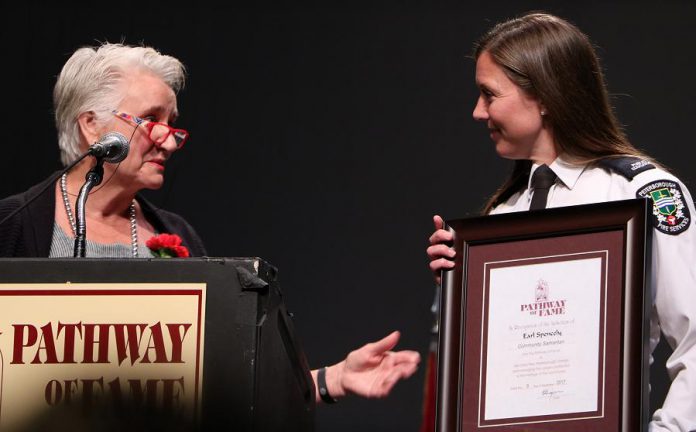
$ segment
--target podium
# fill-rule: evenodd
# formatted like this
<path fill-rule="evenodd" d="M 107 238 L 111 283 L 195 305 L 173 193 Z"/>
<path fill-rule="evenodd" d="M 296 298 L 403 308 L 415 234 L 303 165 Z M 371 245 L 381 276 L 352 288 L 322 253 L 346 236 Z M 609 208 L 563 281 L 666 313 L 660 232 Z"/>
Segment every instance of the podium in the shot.
<path fill-rule="evenodd" d="M 90 407 L 112 413 L 125 403 L 151 407 L 164 419 L 175 419 L 177 425 L 195 430 L 272 431 L 314 431 L 315 391 L 309 368 L 285 305 L 275 268 L 259 258 L 190 258 L 184 259 L 0 259 L 0 430 L 19 429 L 64 407 L 78 405 L 80 415 L 88 415 Z"/>

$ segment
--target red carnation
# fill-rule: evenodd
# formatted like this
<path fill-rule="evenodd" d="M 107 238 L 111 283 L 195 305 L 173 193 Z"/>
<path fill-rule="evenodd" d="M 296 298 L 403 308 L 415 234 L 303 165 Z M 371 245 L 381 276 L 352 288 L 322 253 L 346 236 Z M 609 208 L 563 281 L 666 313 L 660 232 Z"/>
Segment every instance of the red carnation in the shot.
<path fill-rule="evenodd" d="M 177 234 L 170 234 L 162 233 L 151 238 L 146 242 L 146 246 L 151 250 L 153 256 L 165 258 L 182 257 L 182 258 L 189 257 L 189 252 L 187 248 L 181 245 L 182 240 Z"/>

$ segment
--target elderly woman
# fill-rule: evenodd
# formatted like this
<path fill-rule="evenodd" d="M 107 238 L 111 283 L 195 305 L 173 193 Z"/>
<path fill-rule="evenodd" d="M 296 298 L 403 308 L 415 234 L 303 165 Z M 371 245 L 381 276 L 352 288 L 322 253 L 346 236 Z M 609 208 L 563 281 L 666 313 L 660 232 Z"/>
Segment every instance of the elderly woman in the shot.
<path fill-rule="evenodd" d="M 178 115 L 176 94 L 184 84 L 184 67 L 176 58 L 162 55 L 150 48 L 105 44 L 97 49 L 81 48 L 72 55 L 59 75 L 54 91 L 55 115 L 62 161 L 67 165 L 73 162 L 106 132 L 119 132 L 130 139 L 130 150 L 127 158 L 120 164 L 104 164 L 104 182 L 90 194 L 85 214 L 87 229 L 86 256 L 91 257 L 150 257 L 145 241 L 157 233 L 177 233 L 194 256 L 205 256 L 205 250 L 199 237 L 187 222 L 175 214 L 158 209 L 136 194 L 142 189 L 156 189 L 162 186 L 167 159 L 185 144 L 188 134 L 171 126 Z M 34 198 L 33 202 L 0 228 L 2 239 L 0 255 L 34 257 L 73 257 L 73 240 L 75 232 L 74 202 L 78 192 L 94 162 L 92 158 L 86 158 L 60 179 L 50 192 L 40 193 L 52 178 L 20 194 L 0 201 L 2 215 Z"/>
<path fill-rule="evenodd" d="M 203 243 L 190 225 L 178 215 L 157 208 L 136 194 L 143 189 L 159 189 L 163 184 L 168 159 L 187 142 L 188 132 L 172 127 L 178 116 L 176 93 L 184 86 L 185 71 L 181 61 L 146 47 L 134 47 L 117 44 L 105 44 L 96 48 L 79 48 L 65 64 L 58 78 L 54 93 L 55 114 L 62 160 L 67 165 L 77 160 L 95 142 L 107 132 L 118 132 L 129 138 L 130 148 L 127 158 L 119 164 L 105 164 L 103 183 L 92 191 L 86 207 L 87 242 L 86 257 L 150 257 L 145 241 L 157 233 L 178 234 L 193 257 L 206 255 Z M 0 201 L 0 219 L 23 207 L 18 213 L 0 226 L 0 257 L 73 257 L 74 234 L 76 230 L 73 203 L 87 173 L 94 164 L 93 158 L 86 158 L 58 180 L 54 176 L 25 192 Z M 397 331 L 380 340 L 354 351 L 338 364 L 311 373 L 323 392 L 316 391 L 318 400 L 331 401 L 347 393 L 353 393 L 366 397 L 385 397 L 398 381 L 414 374 L 420 355 L 412 351 L 391 352 L 400 337 Z"/>
<path fill-rule="evenodd" d="M 696 301 L 696 230 L 690 226 L 694 209 L 692 198 L 682 182 L 632 146 L 621 130 L 610 105 L 604 80 L 596 54 L 587 36 L 567 21 L 551 15 L 534 13 L 496 25 L 480 40 L 475 49 L 476 82 L 481 92 L 473 112 L 474 119 L 486 125 L 498 155 L 514 161 L 514 167 L 508 179 L 487 202 L 483 214 L 495 214 L 635 198 L 650 198 L 654 208 L 653 270 L 652 292 L 654 300 L 651 318 L 650 341 L 651 353 L 657 344 L 662 330 L 674 352 L 667 362 L 667 369 L 673 381 L 663 407 L 655 412 L 650 427 L 651 431 L 689 431 L 696 430 Z M 435 228 L 427 252 L 431 260 L 430 267 L 438 279 L 440 270 L 452 268 L 455 251 L 445 244 L 453 239 L 439 216 L 434 216 Z"/>

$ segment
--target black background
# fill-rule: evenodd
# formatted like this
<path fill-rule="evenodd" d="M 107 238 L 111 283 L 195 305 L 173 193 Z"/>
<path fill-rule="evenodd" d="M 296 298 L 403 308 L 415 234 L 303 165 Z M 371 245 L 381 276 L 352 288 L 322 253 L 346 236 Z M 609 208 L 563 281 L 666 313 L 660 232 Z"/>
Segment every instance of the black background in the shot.
<path fill-rule="evenodd" d="M 591 36 L 603 61 L 614 105 L 632 141 L 674 171 L 692 190 L 695 179 L 693 141 L 696 58 L 694 29 L 695 3 L 500 1 L 426 4 L 376 3 L 369 6 L 215 7 L 196 1 L 180 8 L 166 3 L 111 3 L 46 8 L 31 4 L 2 6 L 2 147 L 1 197 L 22 191 L 60 167 L 52 115 L 51 91 L 62 65 L 76 48 L 104 41 L 151 45 L 182 60 L 190 73 L 186 88 L 179 94 L 180 126 L 191 131 L 191 140 L 167 167 L 167 181 L 162 190 L 147 194 L 154 202 L 187 218 L 197 229 L 212 256 L 260 256 L 279 268 L 288 308 L 293 312 L 311 366 L 336 363 L 350 350 L 399 328 L 404 335 L 399 346 L 427 353 L 434 288 L 424 252 L 435 212 L 451 219 L 475 214 L 507 173 L 510 163 L 497 157 L 484 127 L 470 119 L 476 95 L 471 43 L 497 21 L 531 10 L 544 10 L 569 19 Z M 335 406 L 318 408 L 319 431 L 417 431 L 420 418 L 424 366 L 414 378 L 398 385 L 391 397 L 374 402 L 348 397 Z"/>

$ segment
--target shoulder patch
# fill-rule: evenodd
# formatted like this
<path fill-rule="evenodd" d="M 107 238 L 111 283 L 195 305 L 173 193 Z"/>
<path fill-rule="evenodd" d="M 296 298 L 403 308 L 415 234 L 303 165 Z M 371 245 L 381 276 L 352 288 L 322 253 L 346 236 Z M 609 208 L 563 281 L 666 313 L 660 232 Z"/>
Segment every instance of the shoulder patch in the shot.
<path fill-rule="evenodd" d="M 601 166 L 617 173 L 623 176 L 629 180 L 633 180 L 634 177 L 640 173 L 652 169 L 657 168 L 647 160 L 636 157 L 632 157 L 626 156 L 627 157 L 609 158 L 602 159 L 597 163 Z"/>
<path fill-rule="evenodd" d="M 691 221 L 688 206 L 684 203 L 683 194 L 679 186 L 676 182 L 669 180 L 658 180 L 647 184 L 639 189 L 635 195 L 639 198 L 649 198 L 653 204 L 653 224 L 656 229 L 667 234 L 676 235 L 688 229 Z"/>

